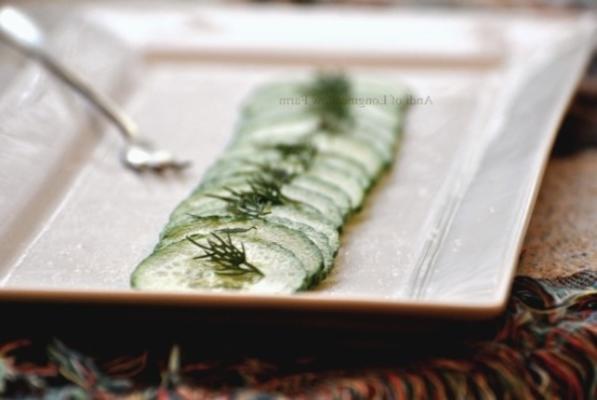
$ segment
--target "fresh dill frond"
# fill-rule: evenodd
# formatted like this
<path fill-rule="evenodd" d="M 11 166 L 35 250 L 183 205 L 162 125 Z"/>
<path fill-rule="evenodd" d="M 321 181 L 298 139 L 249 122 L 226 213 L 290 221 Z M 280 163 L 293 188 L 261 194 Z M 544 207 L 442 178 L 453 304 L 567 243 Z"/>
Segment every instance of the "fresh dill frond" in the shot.
<path fill-rule="evenodd" d="M 262 165 L 260 172 L 266 175 L 271 179 L 282 184 L 286 184 L 291 182 L 296 176 L 297 172 L 278 167 L 275 167 L 271 165 Z"/>
<path fill-rule="evenodd" d="M 317 149 L 313 144 L 306 142 L 299 142 L 297 143 L 292 143 L 288 144 L 282 143 L 276 144 L 271 147 L 278 152 L 283 160 L 289 162 L 294 162 L 301 166 L 304 170 L 308 169 L 317 153 Z"/>
<path fill-rule="evenodd" d="M 256 267 L 247 261 L 244 243 L 241 242 L 240 247 L 235 245 L 232 241 L 230 233 L 226 233 L 224 238 L 216 233 L 212 233 L 209 238 L 206 239 L 205 244 L 195 240 L 190 236 L 186 236 L 186 239 L 199 248 L 203 250 L 204 254 L 192 258 L 195 259 L 207 259 L 213 263 L 217 274 L 231 276 L 242 275 L 250 273 L 264 276 L 264 274 Z"/>
<path fill-rule="evenodd" d="M 282 189 L 281 189 L 283 182 L 276 180 L 274 176 L 270 176 L 263 172 L 256 174 L 248 180 L 248 184 L 252 192 L 256 194 L 261 198 L 273 205 L 280 205 L 288 200 L 282 193 Z"/>
<path fill-rule="evenodd" d="M 248 228 L 226 228 L 216 229 L 216 232 L 220 233 L 229 234 L 233 234 L 244 233 L 248 232 L 252 230 L 256 230 L 257 228 L 256 226 L 252 226 Z"/>
<path fill-rule="evenodd" d="M 263 172 L 257 172 L 247 180 L 248 189 L 238 190 L 228 187 L 223 188 L 229 193 L 226 195 L 220 195 L 208 194 L 207 196 L 225 201 L 230 212 L 238 216 L 253 218 L 260 218 L 268 214 L 271 206 L 280 205 L 290 202 L 291 200 L 284 196 L 281 189 L 284 183 Z"/>
<path fill-rule="evenodd" d="M 247 163 L 255 167 L 255 170 L 249 173 L 253 176 L 257 176 L 261 175 L 272 181 L 277 182 L 282 185 L 288 183 L 294 179 L 298 173 L 303 171 L 296 171 L 289 166 L 274 166 L 269 163 L 261 163 L 257 162 L 247 161 Z"/>
<path fill-rule="evenodd" d="M 269 146 L 282 154 L 283 158 L 302 153 L 312 153 L 316 150 L 312 144 L 304 142 L 298 142 L 294 143 L 278 143 Z"/>
<path fill-rule="evenodd" d="M 320 128 L 330 132 L 337 132 L 341 131 L 352 122 L 350 107 L 351 87 L 350 82 L 344 74 L 338 73 L 328 73 L 322 72 L 317 74 L 313 82 L 305 86 L 302 93 L 307 97 L 311 111 L 319 117 Z"/>
<path fill-rule="evenodd" d="M 252 191 L 239 191 L 226 187 L 225 189 L 228 193 L 228 195 L 220 195 L 208 194 L 207 196 L 221 200 L 226 202 L 228 211 L 235 215 L 250 218 L 261 218 L 268 214 L 269 214 L 269 209 L 272 204 L 264 197 L 260 194 Z"/>
<path fill-rule="evenodd" d="M 256 167 L 258 171 L 264 172 L 274 176 L 276 178 L 281 180 L 286 179 L 289 181 L 297 174 L 304 172 L 309 169 L 313 160 L 317 154 L 317 148 L 306 140 L 305 142 L 287 143 L 267 144 L 263 143 L 258 145 L 258 148 L 265 151 L 273 151 L 277 153 L 277 158 L 268 162 L 256 162 L 245 158 L 245 162 Z"/>

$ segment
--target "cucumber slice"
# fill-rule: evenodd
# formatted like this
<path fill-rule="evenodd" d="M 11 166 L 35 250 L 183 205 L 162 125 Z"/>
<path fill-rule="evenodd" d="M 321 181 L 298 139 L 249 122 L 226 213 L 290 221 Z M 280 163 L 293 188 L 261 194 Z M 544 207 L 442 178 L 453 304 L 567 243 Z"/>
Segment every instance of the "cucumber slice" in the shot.
<path fill-rule="evenodd" d="M 204 181 L 192 194 L 189 198 L 189 200 L 195 197 L 203 197 L 206 195 L 217 195 L 224 196 L 229 194 L 229 189 L 239 191 L 250 190 L 249 181 L 253 175 L 248 170 L 237 174 L 233 173 L 229 175 L 224 174 L 215 176 L 212 178 Z"/>
<path fill-rule="evenodd" d="M 395 139 L 387 139 L 378 135 L 376 130 L 356 130 L 345 136 L 367 143 L 371 149 L 372 149 L 378 154 L 389 164 L 392 162 L 394 155 L 394 147 Z"/>
<path fill-rule="evenodd" d="M 329 197 L 309 189 L 302 188 L 292 184 L 282 187 L 282 193 L 291 200 L 299 202 L 312 207 L 325 216 L 337 229 L 341 228 L 344 219 L 339 207 Z"/>
<path fill-rule="evenodd" d="M 328 164 L 322 163 L 313 166 L 304 176 L 308 178 L 311 177 L 322 181 L 327 185 L 337 185 L 346 195 L 350 200 L 351 210 L 358 210 L 363 202 L 363 199 L 368 189 L 368 185 L 361 182 L 344 170 Z"/>
<path fill-rule="evenodd" d="M 395 113 L 388 113 L 379 107 L 371 106 L 365 107 L 351 107 L 351 113 L 357 122 L 365 121 L 369 121 L 381 127 L 392 129 L 396 124 L 399 119 L 399 115 Z"/>
<path fill-rule="evenodd" d="M 290 132 L 294 132 L 297 126 L 302 126 L 305 130 L 300 132 L 301 138 L 318 129 L 317 117 L 307 110 L 292 113 L 278 114 L 271 117 L 254 118 L 250 121 L 245 122 L 238 135 L 245 135 L 245 140 L 275 140 L 282 132 L 284 141 L 295 136 L 290 133 L 284 132 L 287 126 Z M 387 159 L 392 158 L 394 150 L 399 122 L 396 117 L 391 119 L 383 114 L 376 113 L 357 107 L 354 112 L 355 120 L 350 132 L 343 132 L 342 136 L 353 136 L 366 141 Z"/>
<path fill-rule="evenodd" d="M 330 224 L 322 214 L 313 208 L 303 204 L 304 205 L 285 205 L 272 207 L 271 212 L 266 218 L 266 221 L 272 217 L 279 217 L 304 224 L 305 224 L 324 234 L 327 239 L 330 246 L 336 252 L 340 244 L 339 233 L 336 227 Z"/>
<path fill-rule="evenodd" d="M 354 180 L 364 187 L 369 187 L 378 176 L 370 175 L 368 171 L 364 165 L 354 159 L 333 151 L 328 152 L 319 152 L 317 158 L 312 162 L 312 167 L 330 168 L 336 170 L 340 170 L 353 177 Z"/>
<path fill-rule="evenodd" d="M 346 204 L 339 205 L 331 198 L 322 193 L 303 186 L 296 185 L 293 181 L 282 187 L 281 194 L 291 201 L 295 202 L 302 203 L 319 211 L 330 224 L 338 228 L 343 224 L 346 211 Z M 220 188 L 230 188 L 236 190 L 240 190 L 248 188 L 247 180 L 251 177 L 251 173 L 237 173 L 231 172 L 231 175 L 223 175 L 215 177 L 203 183 L 193 194 L 190 198 L 197 197 L 198 200 L 197 204 L 198 208 L 202 208 L 201 203 L 206 193 L 221 195 L 227 195 L 227 191 Z M 313 178 L 308 177 L 302 180 L 313 180 Z M 343 193 L 338 194 L 343 196 Z"/>
<path fill-rule="evenodd" d="M 178 241 L 183 240 L 188 236 L 205 236 L 215 232 L 222 235 L 228 233 L 239 239 L 254 238 L 266 242 L 274 243 L 292 252 L 301 262 L 308 275 L 309 281 L 316 281 L 324 266 L 323 259 L 320 249 L 303 232 L 273 222 L 256 219 L 243 219 L 220 217 L 207 217 L 198 219 L 191 223 L 175 227 L 162 237 L 157 247 L 156 251 Z"/>
<path fill-rule="evenodd" d="M 258 135 L 264 132 L 270 131 L 274 127 L 277 131 L 279 127 L 293 127 L 300 126 L 312 130 L 316 128 L 319 124 L 318 118 L 312 113 L 305 109 L 297 110 L 293 107 L 288 107 L 291 109 L 284 112 L 278 112 L 268 115 L 261 115 L 251 118 L 244 118 L 236 131 L 238 135 Z"/>
<path fill-rule="evenodd" d="M 333 213 L 342 221 L 350 213 L 352 206 L 349 196 L 339 187 L 333 183 L 324 181 L 316 176 L 301 174 L 293 178 L 291 183 L 288 184 L 289 190 L 300 189 L 309 190 L 325 197 L 324 203 L 331 201 L 336 209 Z M 205 177 L 201 185 L 195 190 L 194 194 L 207 190 L 211 187 L 223 184 L 222 182 L 238 180 L 240 181 L 249 179 L 254 174 L 260 172 L 259 167 L 252 165 L 247 165 L 241 162 L 230 162 L 225 165 L 223 165 L 216 171 Z M 295 198 L 289 195 L 290 198 Z"/>
<path fill-rule="evenodd" d="M 264 146 L 261 147 L 250 144 L 249 145 L 237 146 L 232 147 L 220 158 L 220 162 L 226 163 L 231 160 L 240 160 L 244 161 L 249 160 L 260 163 L 266 163 L 276 161 L 281 159 L 280 153 L 275 148 Z"/>
<path fill-rule="evenodd" d="M 387 155 L 383 154 L 376 149 L 372 142 L 352 135 L 347 135 L 319 134 L 313 138 L 313 142 L 317 147 L 321 151 L 341 154 L 347 158 L 352 159 L 362 165 L 366 170 L 370 177 L 377 177 L 389 164 L 390 160 Z"/>
<path fill-rule="evenodd" d="M 311 221 L 297 215 L 293 215 L 291 219 L 279 216 L 279 214 L 289 215 L 288 211 L 285 213 L 276 212 L 269 214 L 263 218 L 264 221 L 279 225 L 285 226 L 291 229 L 299 231 L 303 233 L 317 245 L 322 255 L 325 268 L 329 269 L 333 262 L 333 258 L 337 250 L 338 242 L 338 233 L 325 229 L 328 236 L 321 231 L 301 221 Z M 168 236 L 175 231 L 181 226 L 192 224 L 197 220 L 196 215 L 205 218 L 210 217 L 231 218 L 230 214 L 222 205 L 210 207 L 202 210 L 197 210 L 193 213 L 180 212 L 177 216 L 171 216 L 170 221 L 162 231 L 160 235 L 160 240 Z"/>
<path fill-rule="evenodd" d="M 328 203 L 330 199 L 335 208 L 333 220 L 337 222 L 342 220 L 351 210 L 359 208 L 363 197 L 374 180 L 373 178 L 369 177 L 364 167 L 355 161 L 338 154 L 330 153 L 321 153 L 314 161 L 311 168 L 303 174 L 298 174 L 289 185 L 293 188 L 288 189 L 285 194 L 292 198 L 303 201 L 305 199 L 287 194 L 289 190 L 293 191 L 297 187 L 310 190 L 326 197 L 322 203 Z M 255 165 L 247 165 L 244 159 L 228 159 L 225 163 L 221 163 L 219 168 L 210 170 L 209 174 L 205 176 L 201 185 L 194 191 L 193 195 L 202 194 L 217 187 L 245 185 L 249 176 L 260 169 Z M 314 206 L 318 209 L 328 215 L 322 207 Z"/>
<path fill-rule="evenodd" d="M 321 220 L 335 229 L 339 229 L 343 221 L 343 217 L 339 209 L 330 198 L 313 191 L 289 184 L 283 186 L 281 190 L 283 196 L 288 199 L 288 205 L 295 205 L 309 211 L 320 214 Z M 225 201 L 211 197 L 214 196 L 229 196 L 229 190 L 241 191 L 250 189 L 246 176 L 233 176 L 235 175 L 208 182 L 197 190 L 185 201 L 186 205 L 182 211 L 186 213 L 193 213 L 205 209 L 206 205 L 213 208 L 213 204 L 212 199 L 217 201 L 217 208 L 228 205 Z"/>
<path fill-rule="evenodd" d="M 240 129 L 233 143 L 236 146 L 249 142 L 262 141 L 272 141 L 278 143 L 294 143 L 304 139 L 318 129 L 319 125 L 319 120 L 313 115 L 300 115 L 298 116 L 292 115 L 285 119 L 276 123 L 260 124 L 255 127 L 244 127 Z"/>
<path fill-rule="evenodd" d="M 332 200 L 334 204 L 338 209 L 341 215 L 345 219 L 349 215 L 353 207 L 352 206 L 351 200 L 347 193 L 339 186 L 332 182 L 327 182 L 315 175 L 307 175 L 303 174 L 298 176 L 292 181 L 292 185 L 310 190 L 321 194 Z"/>
<path fill-rule="evenodd" d="M 317 191 L 333 199 L 341 214 L 345 215 L 350 208 L 358 207 L 359 203 L 347 201 L 347 197 L 354 198 L 355 194 L 350 195 L 346 192 L 367 190 L 378 176 L 371 177 L 364 166 L 358 162 L 343 155 L 332 152 L 322 152 L 314 158 L 310 167 L 302 172 L 303 168 L 292 163 L 288 163 L 268 157 L 266 162 L 261 162 L 266 157 L 256 157 L 256 162 L 248 164 L 246 159 L 242 158 L 242 153 L 238 153 L 239 158 L 228 158 L 220 163 L 217 168 L 213 168 L 204 176 L 202 184 L 198 187 L 194 193 L 201 192 L 223 180 L 237 177 L 239 181 L 243 179 L 248 179 L 251 175 L 260 172 L 260 165 L 269 165 L 286 171 L 295 175 L 292 181 L 293 186 L 300 180 L 300 186 L 313 190 L 317 187 Z M 325 173 L 329 169 L 342 173 L 342 180 L 337 182 L 326 180 L 327 188 L 320 185 L 321 181 L 318 176 L 322 171 L 324 175 L 334 175 Z M 342 186 L 345 180 L 354 181 L 354 185 L 349 184 L 348 189 Z M 361 193 L 355 197 L 363 197 Z"/>
<path fill-rule="evenodd" d="M 328 239 L 324 234 L 308 225 L 297 221 L 281 217 L 268 215 L 266 221 L 287 227 L 291 229 L 299 231 L 309 238 L 312 242 L 316 244 L 320 251 L 323 258 L 324 268 L 323 272 L 328 271 L 332 266 L 334 261 L 334 257 L 338 249 L 331 247 Z M 325 274 L 319 274 L 318 279 L 324 278 Z"/>
<path fill-rule="evenodd" d="M 169 291 L 184 291 L 208 289 L 214 291 L 240 290 L 255 293 L 290 293 L 303 289 L 308 282 L 308 275 L 301 263 L 291 252 L 278 245 L 254 239 L 244 238 L 240 239 L 232 238 L 233 244 L 238 247 L 244 247 L 247 261 L 253 265 L 261 272 L 263 276 L 253 273 L 247 273 L 240 275 L 223 275 L 216 272 L 214 264 L 206 259 L 193 259 L 203 254 L 202 250 L 188 240 L 182 240 L 171 244 L 155 252 L 143 261 L 136 269 L 131 278 L 131 286 L 139 289 Z"/>
<path fill-rule="evenodd" d="M 359 132 L 361 134 L 379 142 L 385 146 L 393 147 L 397 140 L 399 132 L 400 122 L 399 120 L 385 121 L 378 121 L 375 117 L 368 116 L 359 118 L 355 125 L 355 132 Z"/>
<path fill-rule="evenodd" d="M 320 232 L 326 237 L 331 248 L 337 249 L 339 246 L 339 235 L 337 227 L 333 224 L 322 214 L 314 208 L 305 204 L 290 204 L 272 206 L 269 213 L 263 217 L 266 221 L 273 217 L 280 217 L 307 225 Z M 217 216 L 229 217 L 233 216 L 228 210 L 225 202 L 218 199 L 206 198 L 203 196 L 197 196 L 193 202 L 193 198 L 189 198 L 179 206 L 171 216 L 169 222 L 162 232 L 162 237 L 165 237 L 169 231 L 180 225 L 191 223 L 198 217 Z M 201 202 L 196 201 L 199 198 Z"/>
<path fill-rule="evenodd" d="M 377 177 L 380 171 L 388 165 L 393 156 L 394 150 L 388 143 L 381 143 L 374 137 L 369 137 L 364 134 L 327 134 L 323 132 L 313 134 L 311 142 L 318 148 L 318 155 L 315 159 L 326 158 L 333 159 L 333 163 L 340 164 L 351 169 L 357 177 L 361 177 L 370 184 L 373 178 Z M 243 143 L 231 149 L 228 156 L 209 170 L 205 177 L 210 177 L 220 171 L 223 167 L 227 168 L 230 162 L 242 163 L 252 159 L 256 163 L 275 163 L 281 160 L 280 154 L 271 150 L 264 150 L 265 147 L 278 144 L 292 144 L 297 142 L 284 137 L 272 137 L 267 139 L 247 137 Z"/>
<path fill-rule="evenodd" d="M 198 186 L 197 191 L 212 186 L 220 181 L 234 177 L 241 179 L 247 180 L 260 174 L 267 174 L 262 167 L 269 167 L 288 174 L 289 182 L 291 176 L 295 176 L 300 173 L 304 172 L 304 167 L 292 162 L 286 162 L 282 160 L 270 161 L 254 161 L 242 159 L 228 159 L 224 162 L 219 163 L 217 168 L 212 168 L 203 178 L 201 185 Z"/>

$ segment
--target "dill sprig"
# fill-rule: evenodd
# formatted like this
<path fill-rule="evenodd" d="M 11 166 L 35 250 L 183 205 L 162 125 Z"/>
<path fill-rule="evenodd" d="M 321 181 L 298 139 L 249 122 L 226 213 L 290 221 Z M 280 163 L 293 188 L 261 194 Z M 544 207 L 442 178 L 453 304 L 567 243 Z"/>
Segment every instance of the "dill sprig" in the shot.
<path fill-rule="evenodd" d="M 245 233 L 250 231 L 253 230 L 257 230 L 257 226 L 250 226 L 252 227 L 244 228 L 224 228 L 216 229 L 216 232 L 220 233 L 229 234 Z"/>
<path fill-rule="evenodd" d="M 319 73 L 311 84 L 304 87 L 303 91 L 305 96 L 309 99 L 310 108 L 319 118 L 319 122 L 320 128 L 332 132 L 337 132 L 341 131 L 352 121 L 350 111 L 349 103 L 351 95 L 351 86 L 349 81 L 344 74 L 336 73 Z"/>
<path fill-rule="evenodd" d="M 271 203 L 264 197 L 261 194 L 250 191 L 240 191 L 227 187 L 223 188 L 228 192 L 228 195 L 218 195 L 208 194 L 207 196 L 227 202 L 227 209 L 232 213 L 239 216 L 243 216 L 251 218 L 260 218 L 268 214 Z"/>
<path fill-rule="evenodd" d="M 256 174 L 247 180 L 248 188 L 245 190 L 238 190 L 228 187 L 223 187 L 229 195 L 218 195 L 208 194 L 209 197 L 220 199 L 226 202 L 228 210 L 236 215 L 252 218 L 260 218 L 268 214 L 271 206 L 284 204 L 291 201 L 281 193 L 281 188 L 284 182 L 277 180 L 263 172 Z"/>
<path fill-rule="evenodd" d="M 278 180 L 275 175 L 268 175 L 264 170 L 259 173 L 257 173 L 248 180 L 248 184 L 251 189 L 251 192 L 257 194 L 272 205 L 280 205 L 288 200 L 282 193 L 281 188 L 284 182 Z"/>
<path fill-rule="evenodd" d="M 290 183 L 296 176 L 298 172 L 292 171 L 288 171 L 288 170 L 270 165 L 263 165 L 261 169 L 261 173 L 268 175 L 272 179 L 277 182 L 284 184 Z"/>
<path fill-rule="evenodd" d="M 271 162 L 267 163 L 257 162 L 248 159 L 244 160 L 249 164 L 257 167 L 258 172 L 263 172 L 273 176 L 276 180 L 286 180 L 287 183 L 297 174 L 306 171 L 311 165 L 317 153 L 317 148 L 309 142 L 298 142 L 295 143 L 261 144 L 257 147 L 265 151 L 275 151 L 279 157 L 276 161 L 276 166 Z"/>
<path fill-rule="evenodd" d="M 280 186 L 288 183 L 292 181 L 300 171 L 296 171 L 288 166 L 275 166 L 269 163 L 263 163 L 248 161 L 248 163 L 256 167 L 256 169 L 250 173 L 255 179 L 267 181 Z"/>
<path fill-rule="evenodd" d="M 265 149 L 272 149 L 278 152 L 282 160 L 279 164 L 255 162 L 247 159 L 245 162 L 255 167 L 255 170 L 250 172 L 247 182 L 248 188 L 240 190 L 229 187 L 222 187 L 226 194 L 208 194 L 207 196 L 221 200 L 226 202 L 228 211 L 235 215 L 247 218 L 261 218 L 269 214 L 271 206 L 286 204 L 293 201 L 282 194 L 282 187 L 291 182 L 298 174 L 307 170 L 316 154 L 317 150 L 312 144 L 300 142 L 299 143 L 285 144 L 264 145 L 260 146 Z"/>
<path fill-rule="evenodd" d="M 186 239 L 204 251 L 204 254 L 192 258 L 195 259 L 207 259 L 214 263 L 216 273 L 220 275 L 236 276 L 251 273 L 264 276 L 263 272 L 247 261 L 244 243 L 241 242 L 240 247 L 236 246 L 232 241 L 230 233 L 226 233 L 224 238 L 216 233 L 211 233 L 210 237 L 206 239 L 206 243 L 201 243 L 195 240 L 190 236 L 186 236 Z"/>
<path fill-rule="evenodd" d="M 281 143 L 273 145 L 272 148 L 278 151 L 284 161 L 295 162 L 301 166 L 305 171 L 310 166 L 314 157 L 316 156 L 317 150 L 315 146 L 307 142 L 301 142 L 297 143 L 293 143 L 289 144 Z"/>

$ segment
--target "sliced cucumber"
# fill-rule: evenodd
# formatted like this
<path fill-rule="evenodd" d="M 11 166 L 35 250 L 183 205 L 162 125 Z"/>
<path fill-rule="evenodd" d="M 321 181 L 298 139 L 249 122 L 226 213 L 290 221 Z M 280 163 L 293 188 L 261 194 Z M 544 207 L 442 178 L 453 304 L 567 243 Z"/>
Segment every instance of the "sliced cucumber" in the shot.
<path fill-rule="evenodd" d="M 302 174 L 298 176 L 292 181 L 292 185 L 314 191 L 323 195 L 332 200 L 335 205 L 344 219 L 348 216 L 352 210 L 352 204 L 349 195 L 338 185 L 332 182 L 328 182 L 315 175 Z"/>
<path fill-rule="evenodd" d="M 324 268 L 324 272 L 329 270 L 333 266 L 334 257 L 338 249 L 332 247 L 327 237 L 321 232 L 306 224 L 293 220 L 281 217 L 268 215 L 266 221 L 287 227 L 291 229 L 300 231 L 308 237 L 312 242 L 316 244 L 320 251 L 323 258 Z M 323 278 L 325 274 L 319 274 L 318 279 Z"/>
<path fill-rule="evenodd" d="M 254 162 L 244 159 L 229 159 L 227 162 L 219 164 L 217 168 L 211 169 L 203 178 L 202 182 L 195 191 L 203 190 L 206 188 L 211 187 L 227 180 L 234 179 L 247 181 L 258 176 L 268 176 L 268 172 L 263 168 L 269 167 L 270 171 L 282 172 L 288 175 L 288 182 L 290 182 L 291 178 L 304 171 L 304 169 L 298 165 L 291 163 L 286 163 L 282 161 L 274 162 Z"/>
<path fill-rule="evenodd" d="M 351 201 L 351 210 L 357 210 L 362 205 L 363 199 L 369 188 L 372 180 L 366 181 L 359 179 L 342 168 L 334 164 L 323 162 L 318 162 L 304 175 L 308 177 L 312 176 L 323 181 L 327 184 L 331 185 L 335 184 L 344 191 Z"/>
<path fill-rule="evenodd" d="M 332 199 L 341 216 L 346 216 L 352 209 L 356 209 L 360 206 L 363 197 L 372 183 L 376 180 L 377 176 L 371 177 L 365 167 L 358 162 L 343 155 L 330 152 L 321 152 L 313 161 L 311 166 L 304 173 L 296 175 L 291 182 L 291 185 L 309 189 Z M 211 188 L 223 186 L 222 182 L 242 183 L 261 170 L 258 163 L 247 164 L 246 158 L 226 158 L 226 162 L 221 162 L 217 168 L 213 168 L 204 176 L 202 184 L 197 188 L 193 194 L 202 193 Z M 292 172 L 296 171 L 293 166 L 288 166 L 283 161 L 273 162 L 264 162 L 263 165 L 271 165 Z M 243 153 L 238 153 L 240 157 Z"/>
<path fill-rule="evenodd" d="M 346 192 L 334 183 L 327 182 L 314 175 L 298 174 L 288 185 L 292 191 L 296 188 L 309 190 L 319 195 L 325 196 L 326 202 L 330 199 L 337 211 L 333 211 L 342 221 L 353 208 L 350 199 Z M 238 180 L 240 181 L 249 179 L 260 171 L 259 167 L 254 165 L 247 165 L 241 162 L 237 163 L 230 162 L 208 176 L 204 178 L 203 182 L 196 190 L 194 194 L 207 190 L 216 186 L 221 186 L 222 182 Z M 296 197 L 289 195 L 289 197 L 297 199 Z M 288 189 L 284 194 L 288 194 Z"/>
<path fill-rule="evenodd" d="M 323 153 L 314 160 L 312 165 L 306 172 L 295 177 L 290 184 L 291 188 L 284 193 L 293 199 L 309 203 L 310 199 L 302 195 L 298 196 L 292 194 L 297 187 L 310 190 L 327 197 L 323 201 L 324 205 L 331 200 L 337 210 L 330 214 L 332 221 L 338 222 L 353 209 L 358 209 L 362 202 L 363 197 L 376 177 L 369 177 L 365 168 L 355 161 L 340 154 L 328 153 Z M 229 159 L 226 163 L 222 163 L 218 169 L 212 169 L 209 174 L 205 176 L 201 185 L 194 191 L 192 196 L 203 195 L 220 187 L 220 192 L 211 194 L 227 195 L 226 190 L 221 188 L 226 187 L 234 188 L 247 187 L 247 182 L 252 173 L 259 171 L 259 167 L 255 165 L 248 165 L 241 160 Z M 328 215 L 322 206 L 315 205 L 316 208 Z M 319 196 L 315 196 L 314 200 L 318 201 Z"/>
<path fill-rule="evenodd" d="M 335 226 L 339 229 L 341 228 L 344 220 L 344 218 L 340 208 L 335 204 L 331 198 L 310 189 L 300 187 L 291 183 L 283 187 L 282 193 L 291 200 L 299 202 L 312 207 L 318 211 L 323 215 Z"/>
<path fill-rule="evenodd" d="M 400 130 L 399 131 L 400 124 L 398 120 L 393 121 L 390 123 L 380 122 L 372 118 L 360 118 L 355 125 L 355 132 L 357 132 L 361 135 L 367 137 L 377 142 L 381 145 L 391 148 L 392 154 L 393 156 L 394 147 L 397 141 Z"/>
<path fill-rule="evenodd" d="M 303 140 L 313 132 L 317 130 L 319 126 L 319 120 L 314 116 L 296 116 L 292 115 L 291 118 L 286 119 L 276 123 L 266 124 L 252 128 L 245 128 L 241 129 L 233 142 L 235 146 L 245 143 L 252 143 L 262 141 L 272 141 L 276 143 L 292 143 Z"/>
<path fill-rule="evenodd" d="M 337 153 L 347 158 L 354 160 L 363 166 L 371 177 L 376 177 L 387 167 L 390 161 L 386 155 L 379 152 L 371 142 L 354 136 L 342 135 L 320 134 L 314 137 L 313 142 L 317 147 L 321 151 L 333 153 Z"/>
<path fill-rule="evenodd" d="M 155 252 L 143 261 L 135 270 L 131 279 L 131 284 L 134 288 L 165 291 L 196 290 L 203 290 L 208 289 L 213 291 L 240 290 L 257 293 L 291 293 L 305 288 L 308 283 L 308 275 L 298 258 L 291 252 L 278 245 L 254 239 L 243 238 L 239 239 L 234 238 L 233 242 L 235 246 L 242 246 L 245 251 L 247 261 L 261 272 L 262 276 L 255 273 L 246 273 L 239 275 L 224 275 L 217 272 L 213 262 L 206 259 L 194 259 L 198 256 L 203 254 L 202 250 L 190 241 L 185 239 L 171 244 Z"/>
<path fill-rule="evenodd" d="M 318 152 L 318 156 L 313 160 L 312 167 L 316 167 L 329 168 L 343 171 L 347 174 L 353 177 L 354 180 L 364 187 L 369 187 L 377 177 L 376 175 L 371 175 L 362 163 L 352 158 L 338 152 L 333 151 L 323 152 Z"/>
<path fill-rule="evenodd" d="M 273 130 L 278 131 L 282 127 L 292 127 L 289 129 L 299 129 L 294 127 L 300 126 L 312 130 L 318 126 L 319 122 L 318 118 L 307 110 L 296 110 L 295 108 L 282 113 L 278 112 L 270 115 L 261 115 L 257 118 L 245 118 L 242 122 L 237 130 L 237 135 L 244 135 L 255 136 L 265 134 L 267 137 L 267 132 Z"/>
<path fill-rule="evenodd" d="M 339 132 L 322 131 L 322 114 L 300 98 L 304 94 L 305 82 L 272 84 L 255 91 L 243 110 L 234 138 L 221 158 L 204 174 L 201 184 L 173 212 L 152 255 L 139 265 L 132 277 L 133 287 L 161 290 L 241 290 L 259 293 L 288 293 L 310 287 L 324 277 L 331 268 L 340 243 L 339 232 L 347 217 L 361 206 L 368 191 L 394 159 L 395 151 L 401 136 L 404 105 L 384 101 L 365 105 L 353 104 L 349 106 L 352 121 L 346 120 Z M 220 234 L 245 251 L 247 264 L 242 268 L 244 261 L 210 261 L 201 240 L 212 246 L 227 246 L 224 242 L 208 242 L 215 237 L 222 241 Z M 405 92 L 388 93 L 389 87 L 358 81 L 351 83 L 351 94 L 357 97 L 395 95 L 403 96 Z M 323 86 L 313 90 L 334 91 Z M 233 247 L 229 254 L 235 256 Z"/>
<path fill-rule="evenodd" d="M 314 208 L 305 204 L 291 204 L 272 206 L 267 215 L 263 216 L 266 221 L 272 217 L 279 217 L 305 224 L 322 233 L 328 240 L 330 247 L 335 248 L 339 247 L 339 235 L 337 227 L 332 223 L 322 214 Z M 169 222 L 164 229 L 161 236 L 164 237 L 173 229 L 180 225 L 193 222 L 197 217 L 218 216 L 230 217 L 233 216 L 227 208 L 227 203 L 218 199 L 204 199 L 203 195 L 200 203 L 191 201 L 188 199 L 179 206 L 171 216 Z"/>
<path fill-rule="evenodd" d="M 324 234 L 328 240 L 331 248 L 337 250 L 340 244 L 339 233 L 336 227 L 330 224 L 326 218 L 319 212 L 310 206 L 304 205 L 284 205 L 272 207 L 271 212 L 266 218 L 266 220 L 272 217 L 279 217 L 283 218 L 310 226 L 314 229 Z"/>
<path fill-rule="evenodd" d="M 324 267 L 323 258 L 319 247 L 302 232 L 273 222 L 256 219 L 251 220 L 225 217 L 207 217 L 197 219 L 191 223 L 175 227 L 162 237 L 156 249 L 157 250 L 184 239 L 188 236 L 192 237 L 209 235 L 214 232 L 222 235 L 229 233 L 238 239 L 255 238 L 267 242 L 275 243 L 292 252 L 301 262 L 311 280 L 316 280 Z"/>
<path fill-rule="evenodd" d="M 209 208 L 219 208 L 228 206 L 226 202 L 212 196 L 230 196 L 230 190 L 241 192 L 250 189 L 246 176 L 231 176 L 212 181 L 201 187 L 197 190 L 184 202 L 185 206 L 175 212 L 194 213 L 201 212 Z M 317 192 L 290 184 L 282 186 L 282 194 L 287 199 L 286 201 L 289 206 L 295 206 L 312 213 L 318 214 L 322 222 L 323 222 L 337 230 L 342 226 L 343 218 L 340 209 L 331 199 Z"/>

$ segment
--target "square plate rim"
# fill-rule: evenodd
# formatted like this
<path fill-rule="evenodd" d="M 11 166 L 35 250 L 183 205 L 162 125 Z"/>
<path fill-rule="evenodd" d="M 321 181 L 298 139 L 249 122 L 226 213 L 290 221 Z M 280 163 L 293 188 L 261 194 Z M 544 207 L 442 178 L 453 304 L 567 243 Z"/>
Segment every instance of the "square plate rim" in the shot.
<path fill-rule="evenodd" d="M 410 314 L 472 319 L 488 319 L 499 315 L 507 306 L 509 290 L 515 274 L 518 256 L 524 240 L 524 236 L 532 215 L 532 210 L 541 186 L 541 178 L 546 170 L 549 152 L 545 152 L 542 157 L 538 178 L 534 180 L 522 228 L 522 233 L 519 237 L 515 254 L 508 270 L 507 278 L 500 283 L 497 300 L 473 304 L 446 301 L 442 303 L 413 299 L 398 299 L 364 298 L 360 296 L 342 296 L 324 297 L 306 293 L 290 295 L 263 295 L 227 293 L 213 293 L 136 292 L 129 290 L 105 290 L 0 288 L 0 301 L 35 302 L 39 301 L 60 302 L 86 302 L 106 304 L 117 304 L 133 302 L 137 304 L 154 305 L 166 305 L 216 308 L 221 307 L 268 309 L 291 309 L 306 311 L 350 309 L 351 310 L 385 314 Z M 565 113 L 567 107 L 561 107 L 549 134 L 548 142 L 553 143 L 557 132 L 557 128 Z M 573 91 L 568 89 L 561 97 L 566 105 L 572 99 Z M 576 66 L 580 70 L 588 62 L 589 52 L 586 52 L 584 60 L 577 60 Z M 570 76 L 569 89 L 573 88 L 579 76 Z"/>

